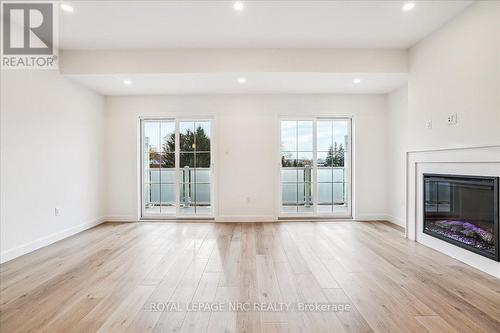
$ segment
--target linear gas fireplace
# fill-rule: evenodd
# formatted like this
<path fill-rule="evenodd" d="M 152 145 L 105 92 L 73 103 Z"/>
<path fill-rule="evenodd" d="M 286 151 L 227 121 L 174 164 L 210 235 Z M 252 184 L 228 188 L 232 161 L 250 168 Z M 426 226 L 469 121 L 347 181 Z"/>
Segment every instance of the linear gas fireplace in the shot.
<path fill-rule="evenodd" d="M 498 177 L 459 176 L 453 175 L 424 174 L 424 215 L 423 232 L 440 239 L 492 259 L 499 261 L 499 201 L 498 196 L 499 181 Z"/>

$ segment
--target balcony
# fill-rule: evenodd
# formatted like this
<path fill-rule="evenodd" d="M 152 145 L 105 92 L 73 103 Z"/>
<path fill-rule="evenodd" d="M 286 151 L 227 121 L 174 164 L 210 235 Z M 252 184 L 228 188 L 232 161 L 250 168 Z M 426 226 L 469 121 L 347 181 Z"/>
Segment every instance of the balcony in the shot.
<path fill-rule="evenodd" d="M 184 167 L 179 173 L 179 214 L 211 214 L 211 184 L 210 180 L 211 168 L 194 168 Z M 176 196 L 176 168 L 153 168 L 146 170 L 144 179 L 145 211 L 149 214 L 176 214 L 176 207 L 177 203 Z"/>
<path fill-rule="evenodd" d="M 312 167 L 307 166 L 303 167 L 281 167 L 281 190 L 282 212 L 286 214 L 293 213 L 314 213 L 313 204 L 315 200 L 317 204 L 317 212 L 321 214 L 344 213 L 348 212 L 347 202 L 348 184 L 346 171 L 346 167 L 318 167 L 317 172 L 317 192 L 314 188 L 313 175 Z M 317 200 L 313 199 L 317 194 Z"/>

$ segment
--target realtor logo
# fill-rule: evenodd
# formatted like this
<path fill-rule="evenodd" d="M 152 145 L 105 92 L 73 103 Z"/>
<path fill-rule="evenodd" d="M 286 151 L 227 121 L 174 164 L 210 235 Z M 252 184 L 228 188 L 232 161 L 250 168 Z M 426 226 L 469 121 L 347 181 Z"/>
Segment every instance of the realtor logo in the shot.
<path fill-rule="evenodd" d="M 51 2 L 4 2 L 2 5 L 2 68 L 24 69 L 31 68 L 57 69 L 57 45 L 55 37 L 57 36 L 56 25 L 57 14 L 55 5 Z"/>

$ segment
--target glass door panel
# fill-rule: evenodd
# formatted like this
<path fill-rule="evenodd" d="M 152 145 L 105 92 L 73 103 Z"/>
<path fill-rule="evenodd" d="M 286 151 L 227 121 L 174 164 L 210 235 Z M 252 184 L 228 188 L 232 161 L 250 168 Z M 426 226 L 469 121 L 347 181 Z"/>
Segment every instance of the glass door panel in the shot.
<path fill-rule="evenodd" d="M 349 155 L 348 153 L 349 133 L 349 120 L 345 119 L 327 119 L 323 120 L 317 120 L 317 158 L 318 206 L 317 210 L 319 214 L 328 214 L 349 215 L 350 211 L 348 201 L 348 189 L 350 188 L 347 171 Z"/>
<path fill-rule="evenodd" d="M 211 164 L 211 123 L 208 121 L 179 121 L 180 159 L 180 172 L 179 211 L 179 215 L 208 215 L 212 213 L 211 194 L 211 177 L 212 173 Z"/>
<path fill-rule="evenodd" d="M 313 165 L 313 121 L 281 121 L 281 183 L 281 212 L 285 214 L 308 213 L 313 213 L 312 169 Z"/>
<path fill-rule="evenodd" d="M 175 194 L 175 122 L 171 120 L 152 120 L 143 122 L 143 146 L 142 150 L 143 158 L 143 195 L 144 193 L 143 212 L 144 215 L 170 215 L 175 214 L 176 209 Z"/>
<path fill-rule="evenodd" d="M 173 120 L 142 120 L 142 127 L 142 178 L 142 189 L 143 193 L 142 212 L 143 217 L 153 217 L 187 215 L 206 215 L 212 213 L 212 204 L 211 131 L 211 121 L 183 121 L 177 122 Z"/>
<path fill-rule="evenodd" d="M 281 120 L 281 151 L 280 174 L 281 198 L 280 210 L 283 215 L 306 214 L 349 216 L 350 212 L 350 168 L 350 152 L 348 151 L 350 139 L 350 119 L 320 119 L 316 120 Z"/>

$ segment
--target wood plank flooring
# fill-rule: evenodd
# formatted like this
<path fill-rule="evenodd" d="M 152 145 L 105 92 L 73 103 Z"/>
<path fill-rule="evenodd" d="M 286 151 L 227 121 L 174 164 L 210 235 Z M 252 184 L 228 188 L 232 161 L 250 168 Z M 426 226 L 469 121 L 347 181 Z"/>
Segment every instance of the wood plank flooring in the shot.
<path fill-rule="evenodd" d="M 401 231 L 384 222 L 294 222 L 272 223 L 106 223 L 0 266 L 0 332 L 278 332 L 500 332 L 500 281 L 449 257 L 404 238 Z M 268 306 L 290 306 L 291 311 L 265 311 Z M 320 305 L 331 308 L 306 311 L 303 307 Z M 188 310 L 187 305 L 205 306 L 204 311 Z M 230 304 L 242 306 L 238 311 L 229 311 Z"/>

